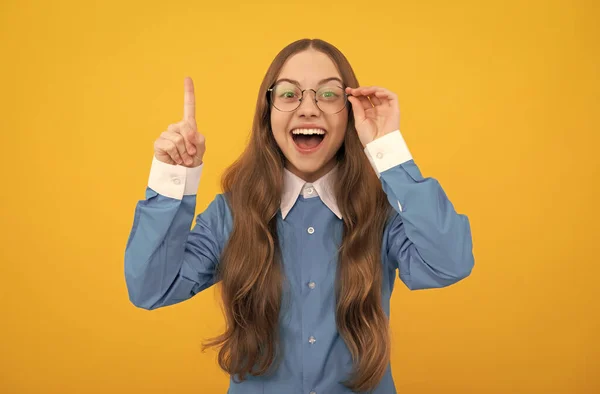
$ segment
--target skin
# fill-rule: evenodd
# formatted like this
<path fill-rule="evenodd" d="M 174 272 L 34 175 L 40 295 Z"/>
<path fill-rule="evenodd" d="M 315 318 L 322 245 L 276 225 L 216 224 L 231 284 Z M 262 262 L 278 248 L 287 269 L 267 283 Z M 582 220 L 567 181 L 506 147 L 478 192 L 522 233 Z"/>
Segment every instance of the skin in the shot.
<path fill-rule="evenodd" d="M 320 111 L 314 100 L 314 92 L 308 90 L 303 97 L 311 99 L 304 99 L 299 108 L 292 112 L 283 112 L 272 107 L 270 122 L 274 137 L 286 159 L 286 168 L 305 181 L 313 182 L 332 170 L 336 164 L 335 155 L 343 143 L 347 127 L 348 111 L 347 107 L 337 114 L 327 114 Z M 347 87 L 346 91 L 355 119 L 357 133 L 363 146 L 377 138 L 399 129 L 400 117 L 397 96 L 388 90 L 377 86 L 369 86 L 355 88 Z M 301 89 L 319 89 L 319 81 L 333 77 L 342 78 L 334 62 L 324 53 L 310 49 L 291 56 L 281 70 L 278 80 L 284 78 L 298 81 Z M 305 123 L 310 123 L 326 130 L 326 135 L 319 150 L 306 155 L 298 151 L 290 134 L 291 130 Z"/>
<path fill-rule="evenodd" d="M 335 165 L 335 154 L 343 142 L 347 125 L 348 111 L 347 107 L 337 114 L 326 114 L 320 111 L 314 101 L 314 93 L 308 90 L 305 95 L 311 98 L 303 101 L 299 108 L 292 112 L 282 112 L 275 109 L 271 111 L 271 124 L 274 136 L 286 159 L 286 168 L 307 182 L 313 182 L 329 172 Z M 206 147 L 204 135 L 200 134 L 197 130 L 194 85 L 191 77 L 185 77 L 184 82 L 184 97 L 183 120 L 170 125 L 155 141 L 154 146 L 155 157 L 164 163 L 192 168 L 202 165 Z M 384 88 L 375 86 L 357 87 L 347 87 L 346 91 L 354 115 L 356 131 L 363 146 L 387 134 L 399 129 L 400 113 L 396 94 Z M 280 74 L 280 78 L 288 78 L 298 81 L 302 89 L 312 88 L 317 90 L 319 81 L 333 77 L 341 78 L 336 66 L 328 56 L 315 50 L 306 50 L 288 59 Z M 311 123 L 328 131 L 318 151 L 308 155 L 302 154 L 296 150 L 290 131 L 303 123 Z"/>
<path fill-rule="evenodd" d="M 283 112 L 272 107 L 270 122 L 275 140 L 286 158 L 286 168 L 299 177 L 308 182 L 313 182 L 332 170 L 336 164 L 335 154 L 343 143 L 347 125 L 348 113 L 347 107 L 337 114 L 325 114 L 316 105 L 313 91 L 306 91 L 302 102 L 299 108 L 292 112 Z M 294 55 L 287 60 L 280 73 L 278 80 L 286 78 L 298 81 L 301 89 L 317 89 L 323 85 L 318 85 L 319 81 L 335 76 L 341 80 L 341 76 L 332 60 L 328 56 L 321 52 L 313 50 L 307 50 Z M 310 154 L 300 153 L 296 148 L 290 133 L 292 129 L 307 123 L 315 124 L 319 128 L 323 128 L 327 132 L 319 150 Z"/>

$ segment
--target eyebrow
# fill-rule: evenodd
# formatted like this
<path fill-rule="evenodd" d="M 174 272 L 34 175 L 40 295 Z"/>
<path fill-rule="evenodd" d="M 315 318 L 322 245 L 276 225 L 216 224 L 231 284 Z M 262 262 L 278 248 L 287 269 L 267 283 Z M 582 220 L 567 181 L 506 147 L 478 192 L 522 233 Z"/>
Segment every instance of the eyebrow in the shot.
<path fill-rule="evenodd" d="M 340 78 L 336 77 L 330 77 L 323 79 L 318 82 L 317 85 L 321 85 L 325 83 L 326 82 L 333 81 L 337 81 L 341 84 L 343 85 L 343 81 Z M 276 84 L 280 82 L 289 82 L 296 85 L 300 88 L 300 83 L 297 81 L 292 79 L 286 78 L 280 78 L 282 79 L 278 79 L 275 83 Z"/>

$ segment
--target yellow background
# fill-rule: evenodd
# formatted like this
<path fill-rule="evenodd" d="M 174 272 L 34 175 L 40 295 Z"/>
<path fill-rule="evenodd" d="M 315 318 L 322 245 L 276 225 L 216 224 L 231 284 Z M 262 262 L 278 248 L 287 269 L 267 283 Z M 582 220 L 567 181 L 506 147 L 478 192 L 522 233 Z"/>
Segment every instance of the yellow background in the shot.
<path fill-rule="evenodd" d="M 123 256 L 136 202 L 143 198 L 155 140 L 168 125 L 182 118 L 183 78 L 190 74 L 196 84 L 198 125 L 207 139 L 206 163 L 198 199 L 198 214 L 215 197 L 221 172 L 241 153 L 250 128 L 258 86 L 270 61 L 283 46 L 301 37 L 320 37 L 338 46 L 348 57 L 363 85 L 382 85 L 399 94 L 404 136 L 423 173 L 439 180 L 459 212 L 467 214 L 472 224 L 476 262 L 472 277 L 450 288 L 410 293 L 399 281 L 393 296 L 391 322 L 394 338 L 393 373 L 399 393 L 600 393 L 599 242 L 599 162 L 600 104 L 599 9 L 597 1 L 391 1 L 263 1 L 252 4 L 206 1 L 2 1 L 0 8 L 1 213 L 2 237 L 0 276 L 0 393 L 225 393 L 229 378 L 216 367 L 215 352 L 200 353 L 200 340 L 219 333 L 223 322 L 213 288 L 178 306 L 150 312 L 134 308 L 128 301 L 123 272 Z"/>

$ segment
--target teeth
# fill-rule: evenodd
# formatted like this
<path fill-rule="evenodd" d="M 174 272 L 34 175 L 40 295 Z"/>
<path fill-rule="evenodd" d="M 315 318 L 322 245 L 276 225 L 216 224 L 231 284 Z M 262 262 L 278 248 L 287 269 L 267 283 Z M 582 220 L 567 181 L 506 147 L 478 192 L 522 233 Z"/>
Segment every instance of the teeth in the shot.
<path fill-rule="evenodd" d="M 295 129 L 291 132 L 296 135 L 298 134 L 311 135 L 317 134 L 320 135 L 324 135 L 325 133 L 326 132 L 322 129 Z"/>

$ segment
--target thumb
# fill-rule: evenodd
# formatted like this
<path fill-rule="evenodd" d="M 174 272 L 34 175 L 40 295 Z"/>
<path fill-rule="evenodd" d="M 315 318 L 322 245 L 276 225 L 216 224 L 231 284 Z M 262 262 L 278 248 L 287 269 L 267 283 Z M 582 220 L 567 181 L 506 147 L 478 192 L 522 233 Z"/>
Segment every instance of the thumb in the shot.
<path fill-rule="evenodd" d="M 196 133 L 190 125 L 185 121 L 182 126 L 182 130 L 181 133 L 184 138 L 184 142 L 186 147 L 187 152 L 190 156 L 194 156 L 197 152 L 196 145 Z"/>
<path fill-rule="evenodd" d="M 196 157 L 200 158 L 204 155 L 205 149 L 205 138 L 203 135 L 196 131 L 195 132 L 194 130 L 192 138 L 191 136 L 191 141 L 195 148 L 196 149 L 195 154 Z"/>
<path fill-rule="evenodd" d="M 195 131 L 193 131 L 191 137 L 191 141 L 195 148 L 196 148 L 197 154 L 199 153 L 201 147 L 200 146 L 202 141 L 201 140 L 202 138 L 199 132 Z"/>

